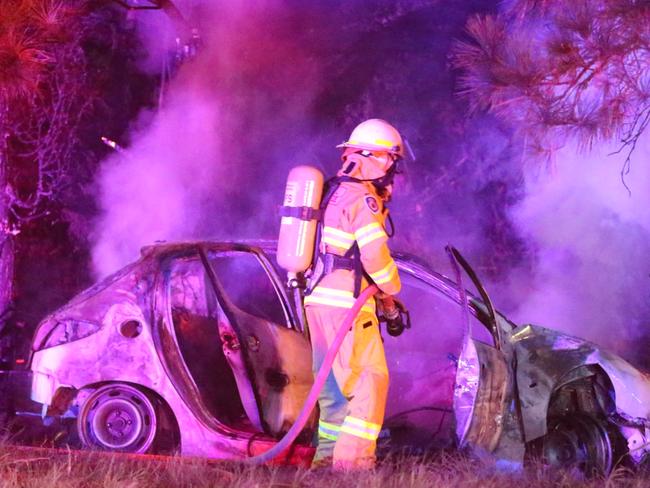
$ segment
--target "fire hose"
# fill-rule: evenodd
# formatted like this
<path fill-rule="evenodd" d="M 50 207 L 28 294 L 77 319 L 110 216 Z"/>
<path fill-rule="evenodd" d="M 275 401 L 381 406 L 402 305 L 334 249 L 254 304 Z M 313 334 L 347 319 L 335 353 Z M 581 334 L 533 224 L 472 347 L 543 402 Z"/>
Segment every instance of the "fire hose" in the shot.
<path fill-rule="evenodd" d="M 260 465 L 272 460 L 280 454 L 292 444 L 304 427 L 318 399 L 319 395 L 332 368 L 333 363 L 347 333 L 352 327 L 353 322 L 364 303 L 378 291 L 377 285 L 371 285 L 362 291 L 340 326 L 332 344 L 328 350 L 315 378 L 311 389 L 299 414 L 294 423 L 280 441 L 269 450 L 256 456 L 247 459 L 247 462 L 256 465 Z"/>

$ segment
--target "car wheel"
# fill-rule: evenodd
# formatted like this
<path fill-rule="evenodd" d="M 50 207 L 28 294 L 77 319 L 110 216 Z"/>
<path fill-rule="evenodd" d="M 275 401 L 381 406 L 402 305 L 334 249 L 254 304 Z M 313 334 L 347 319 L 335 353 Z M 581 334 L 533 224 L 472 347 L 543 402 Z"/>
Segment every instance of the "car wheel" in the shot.
<path fill-rule="evenodd" d="M 101 387 L 90 394 L 81 406 L 77 422 L 80 440 L 85 447 L 92 449 L 136 453 L 145 453 L 151 449 L 156 437 L 158 421 L 157 410 L 153 401 L 142 391 L 132 386 L 124 384 L 112 384 Z"/>
<path fill-rule="evenodd" d="M 554 468 L 566 468 L 577 467 L 588 476 L 605 475 L 610 473 L 613 463 L 613 452 L 612 443 L 606 425 L 592 417 L 584 414 L 576 414 L 549 420 L 549 427 L 546 435 L 533 443 L 533 452 L 544 464 Z"/>

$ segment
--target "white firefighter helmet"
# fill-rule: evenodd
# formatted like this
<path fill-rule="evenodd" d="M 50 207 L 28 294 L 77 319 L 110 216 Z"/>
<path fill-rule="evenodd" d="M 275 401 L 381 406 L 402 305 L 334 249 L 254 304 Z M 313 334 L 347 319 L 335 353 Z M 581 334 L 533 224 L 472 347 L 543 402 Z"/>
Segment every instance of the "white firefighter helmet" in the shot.
<path fill-rule="evenodd" d="M 368 119 L 355 127 L 348 140 L 337 146 L 337 148 L 354 148 L 362 150 L 375 151 L 385 151 L 400 158 L 404 156 L 404 146 L 402 138 L 399 132 L 390 124 L 384 120 L 380 119 Z"/>

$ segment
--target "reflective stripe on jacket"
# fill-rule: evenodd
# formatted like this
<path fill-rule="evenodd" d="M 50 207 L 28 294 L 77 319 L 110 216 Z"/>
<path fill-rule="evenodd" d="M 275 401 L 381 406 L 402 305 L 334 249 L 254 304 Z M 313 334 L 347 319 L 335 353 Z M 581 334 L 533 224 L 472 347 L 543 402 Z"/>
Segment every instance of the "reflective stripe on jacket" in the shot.
<path fill-rule="evenodd" d="M 386 217 L 383 204 L 370 183 L 345 182 L 340 184 L 329 202 L 324 215 L 321 245 L 321 251 L 343 256 L 356 242 L 359 248 L 362 265 L 365 271 L 385 294 L 393 295 L 399 292 L 401 285 L 397 268 L 387 245 L 388 237 L 384 228 Z M 339 269 L 325 276 L 311 294 L 305 298 L 305 305 L 316 304 L 344 308 L 351 308 L 354 302 L 353 292 L 354 286 L 354 271 Z M 374 299 L 364 305 L 362 310 L 374 313 Z M 365 278 L 362 282 L 362 289 L 369 286 Z"/>

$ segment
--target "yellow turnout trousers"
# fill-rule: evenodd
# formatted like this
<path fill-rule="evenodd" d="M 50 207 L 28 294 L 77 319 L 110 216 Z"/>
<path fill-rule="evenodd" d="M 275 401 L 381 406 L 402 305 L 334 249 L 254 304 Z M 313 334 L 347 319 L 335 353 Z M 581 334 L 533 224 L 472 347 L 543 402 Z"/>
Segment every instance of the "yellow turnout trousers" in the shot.
<path fill-rule="evenodd" d="M 371 298 L 362 307 L 351 331 L 347 334 L 333 365 L 333 369 L 319 398 L 320 415 L 319 430 L 319 443 L 315 459 L 317 465 L 331 457 L 336 468 L 369 468 L 374 466 L 376 443 L 384 417 L 388 386 L 388 372 L 373 299 Z M 327 204 L 323 219 L 323 232 L 319 252 L 345 256 L 356 244 L 364 271 L 385 295 L 393 295 L 399 292 L 401 285 L 397 267 L 387 246 L 388 236 L 384 227 L 387 214 L 382 202 L 371 184 L 362 182 L 342 182 Z M 312 345 L 314 370 L 318 371 L 326 353 L 349 310 L 354 304 L 355 275 L 353 271 L 346 269 L 335 269 L 323 277 L 304 301 Z M 361 284 L 361 290 L 369 285 L 365 278 Z"/>
<path fill-rule="evenodd" d="M 389 380 L 383 346 L 376 316 L 361 310 L 355 321 L 352 330 L 348 333 L 334 362 L 332 370 L 319 397 L 320 418 L 319 425 L 319 441 L 314 464 L 332 459 L 334 467 L 343 469 L 358 468 L 373 468 L 375 460 L 376 441 L 383 423 Z M 348 311 L 344 309 L 325 306 L 308 306 L 306 310 L 312 344 L 314 373 L 318 371 L 329 348 Z"/>

